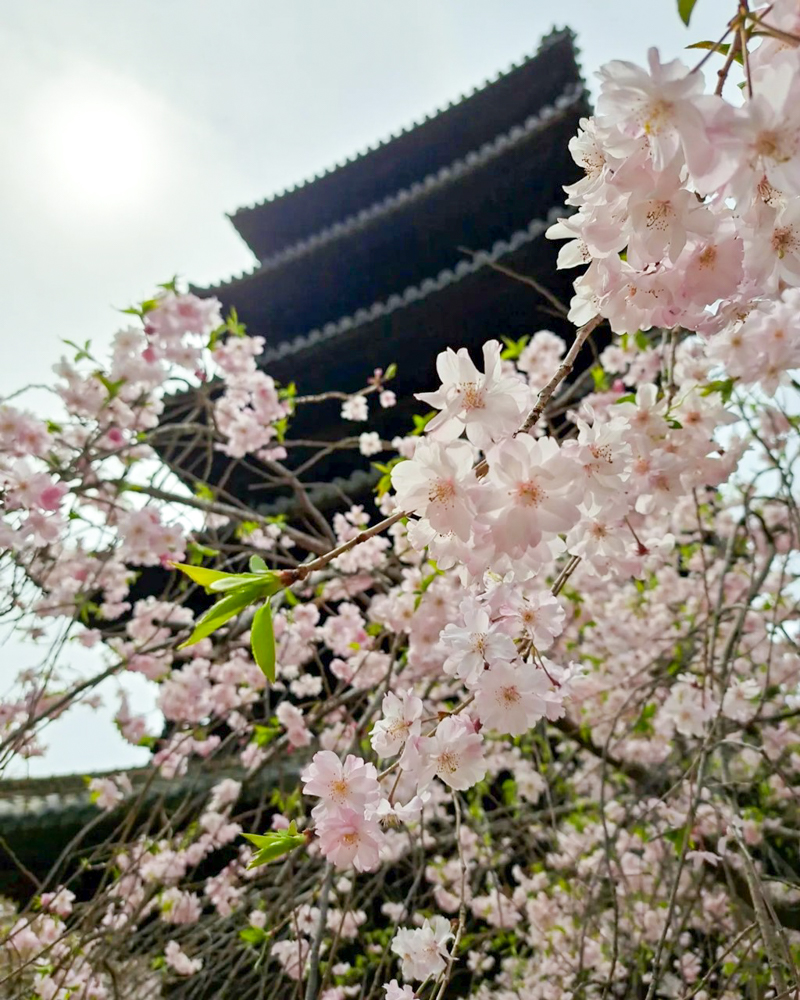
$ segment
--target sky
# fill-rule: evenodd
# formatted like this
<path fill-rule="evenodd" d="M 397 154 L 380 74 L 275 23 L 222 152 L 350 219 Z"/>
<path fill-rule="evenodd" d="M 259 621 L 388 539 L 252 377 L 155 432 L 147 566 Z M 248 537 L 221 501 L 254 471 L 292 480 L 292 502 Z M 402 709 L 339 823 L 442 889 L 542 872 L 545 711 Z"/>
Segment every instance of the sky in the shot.
<path fill-rule="evenodd" d="M 663 59 L 679 57 L 690 42 L 719 37 L 735 7 L 733 0 L 698 0 L 690 31 L 681 24 L 674 0 L 403 0 L 202 0 L 0 0 L 0 292 L 2 300 L 0 399 L 28 384 L 47 382 L 67 340 L 90 341 L 100 351 L 121 324 L 120 309 L 151 295 L 156 285 L 177 275 L 196 284 L 213 283 L 255 263 L 225 215 L 322 171 L 473 89 L 531 52 L 553 25 L 576 31 L 581 65 L 594 94 L 596 68 L 612 58 L 644 63 L 649 46 L 658 45 Z M 105 687 L 109 708 L 103 715 L 80 708 L 48 728 L 49 754 L 17 771 L 34 775 L 104 770 L 145 762 L 147 752 L 127 747 L 110 723 L 118 682 Z M 0 696 L 19 670 L 38 661 L 38 651 L 13 639 L 0 648 Z M 86 674 L 102 669 L 102 654 L 69 647 L 70 666 Z M 127 679 L 134 710 L 150 707 L 148 689 Z"/>

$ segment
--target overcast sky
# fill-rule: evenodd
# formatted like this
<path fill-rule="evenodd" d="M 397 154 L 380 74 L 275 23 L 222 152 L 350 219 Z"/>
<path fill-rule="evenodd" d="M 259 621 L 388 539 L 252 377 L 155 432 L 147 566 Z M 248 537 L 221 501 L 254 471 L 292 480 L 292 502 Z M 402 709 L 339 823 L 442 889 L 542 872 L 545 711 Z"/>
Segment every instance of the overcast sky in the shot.
<path fill-rule="evenodd" d="M 601 63 L 615 57 L 643 62 L 649 45 L 658 45 L 664 58 L 678 56 L 689 42 L 718 36 L 736 4 L 699 0 L 690 32 L 681 25 L 674 0 L 417 0 L 219 0 L 0 0 L 0 235 L 0 285 L 3 323 L 0 397 L 28 383 L 45 381 L 62 351 L 61 339 L 107 341 L 121 321 L 115 310 L 152 294 L 155 284 L 176 274 L 202 285 L 251 266 L 254 261 L 224 215 L 315 174 L 445 104 L 536 49 L 540 37 L 555 25 L 574 29 L 587 82 Z M 29 764 L 30 774 L 108 769 L 143 760 L 141 752 L 127 748 L 110 725 L 93 722 L 86 711 L 52 725 L 51 756 Z M 26 647 L 15 644 L 0 649 L 0 693 L 26 661 Z M 83 653 L 75 662 L 87 671 L 99 668 L 99 655 Z"/>

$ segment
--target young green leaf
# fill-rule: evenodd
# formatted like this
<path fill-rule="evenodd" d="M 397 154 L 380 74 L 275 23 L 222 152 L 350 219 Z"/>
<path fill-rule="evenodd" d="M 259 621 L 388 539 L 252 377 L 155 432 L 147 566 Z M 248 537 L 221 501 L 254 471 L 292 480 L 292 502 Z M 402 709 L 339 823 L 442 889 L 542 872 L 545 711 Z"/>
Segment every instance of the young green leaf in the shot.
<path fill-rule="evenodd" d="M 189 638 L 177 648 L 182 649 L 194 644 L 210 635 L 237 614 L 260 597 L 259 589 L 252 587 L 242 587 L 221 599 L 202 615 Z"/>
<path fill-rule="evenodd" d="M 222 592 L 253 584 L 260 583 L 265 585 L 271 582 L 267 575 L 260 573 L 245 573 L 241 574 L 225 574 L 224 578 L 215 581 L 209 585 L 209 589 L 213 592 Z M 277 579 L 274 573 L 272 576 Z"/>
<path fill-rule="evenodd" d="M 684 24 L 688 27 L 693 10 L 697 0 L 678 0 L 678 12 Z"/>
<path fill-rule="evenodd" d="M 302 845 L 306 842 L 305 836 L 297 832 L 296 825 L 293 820 L 287 829 L 275 831 L 264 835 L 260 835 L 244 833 L 243 836 L 259 849 L 247 868 L 254 868 L 270 862 Z"/>
<path fill-rule="evenodd" d="M 256 574 L 261 574 L 266 573 L 269 571 L 264 559 L 257 555 L 252 555 L 249 561 L 249 568 L 251 573 Z"/>
<path fill-rule="evenodd" d="M 506 346 L 501 356 L 503 359 L 514 360 L 520 357 L 524 349 L 527 345 L 530 339 L 530 335 L 524 335 L 517 340 L 504 336 L 501 338 Z"/>
<path fill-rule="evenodd" d="M 276 657 L 275 642 L 271 608 L 269 598 L 265 602 L 255 615 L 251 627 L 251 645 L 253 656 L 257 664 L 269 682 L 274 684 L 276 677 Z"/>
<path fill-rule="evenodd" d="M 701 41 L 686 47 L 689 49 L 701 49 L 718 52 L 722 56 L 727 57 L 730 51 L 730 44 L 711 41 Z M 743 65 L 743 55 L 738 49 L 733 56 L 734 60 Z"/>
<path fill-rule="evenodd" d="M 180 570 L 194 582 L 209 589 L 213 583 L 227 578 L 233 575 L 220 571 L 209 569 L 204 567 L 181 563 L 172 563 L 173 568 Z"/>
<path fill-rule="evenodd" d="M 249 945 L 256 946 L 262 943 L 267 937 L 267 932 L 262 928 L 255 926 L 249 926 L 240 930 L 239 935 L 242 940 Z"/>

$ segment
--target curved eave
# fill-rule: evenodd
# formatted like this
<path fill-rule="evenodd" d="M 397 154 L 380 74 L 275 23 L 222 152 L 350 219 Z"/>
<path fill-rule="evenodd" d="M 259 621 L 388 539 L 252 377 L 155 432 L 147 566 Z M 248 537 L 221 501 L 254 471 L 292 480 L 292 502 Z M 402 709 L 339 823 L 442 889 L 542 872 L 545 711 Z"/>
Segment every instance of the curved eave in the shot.
<path fill-rule="evenodd" d="M 293 244 L 264 260 L 260 264 L 229 279 L 203 288 L 204 293 L 217 294 L 235 291 L 236 287 L 309 255 L 335 241 L 351 238 L 366 228 L 382 222 L 395 212 L 412 209 L 416 203 L 439 192 L 476 171 L 486 168 L 521 144 L 541 134 L 575 112 L 588 110 L 585 89 L 582 83 L 569 83 L 564 91 L 554 102 L 507 131 L 421 180 L 320 231 Z"/>
<path fill-rule="evenodd" d="M 513 253 L 521 247 L 543 235 L 548 226 L 569 212 L 560 204 L 551 208 L 546 219 L 533 219 L 525 229 L 517 231 L 506 240 L 499 240 L 488 250 L 477 251 L 469 258 L 462 259 L 452 268 L 445 268 L 436 275 L 425 278 L 421 283 L 409 287 L 350 315 L 310 331 L 289 341 L 285 341 L 274 348 L 267 348 L 259 358 L 259 365 L 263 368 L 269 368 L 271 364 L 315 348 L 340 336 L 356 331 L 363 326 L 397 311 L 418 303 L 450 286 L 456 285 L 467 277 Z"/>
<path fill-rule="evenodd" d="M 301 396 L 334 388 L 351 393 L 364 386 L 375 368 L 398 362 L 398 373 L 392 385 L 400 405 L 383 411 L 371 400 L 369 425 L 342 421 L 338 401 L 300 408 L 291 423 L 290 438 L 335 441 L 358 435 L 363 429 L 376 430 L 385 441 L 410 430 L 411 414 L 425 409 L 413 399 L 413 393 L 437 386 L 436 355 L 447 347 L 467 347 L 478 361 L 480 346 L 492 336 L 517 338 L 545 327 L 570 340 L 575 330 L 527 285 L 495 270 L 492 264 L 501 264 L 520 274 L 534 276 L 565 303 L 571 298 L 573 273 L 555 270 L 558 245 L 542 237 L 549 219 L 535 219 L 528 227 L 473 256 L 369 307 L 308 332 L 262 354 L 261 363 L 266 371 L 282 384 L 294 381 Z M 229 495 L 270 504 L 279 498 L 263 487 L 269 478 L 255 458 L 236 462 L 217 452 L 212 457 L 179 437 L 159 453 L 180 477 L 200 474 L 212 485 L 223 482 Z M 333 452 L 315 466 L 311 477 L 316 484 L 351 476 L 356 470 L 370 472 L 371 460 L 353 451 Z M 313 452 L 300 448 L 290 451 L 289 468 L 309 458 Z M 554 206 L 551 218 L 564 213 L 562 206 Z M 577 368 L 590 360 L 582 354 Z"/>
<path fill-rule="evenodd" d="M 546 216 L 551 206 L 563 200 L 562 185 L 577 179 L 579 172 L 567 149 L 569 141 L 586 106 L 583 93 L 570 96 L 537 126 L 504 136 L 481 155 L 433 179 L 411 195 L 395 198 L 311 246 L 245 279 L 214 290 L 226 310 L 235 307 L 251 334 L 264 335 L 272 348 L 340 317 L 350 315 L 456 265 L 463 256 L 462 246 L 473 250 L 489 246 L 527 225 L 529 219 Z"/>
<path fill-rule="evenodd" d="M 448 161 L 462 157 L 536 112 L 545 105 L 552 103 L 568 84 L 581 82 L 571 30 L 566 29 L 549 34 L 542 42 L 537 53 L 465 96 L 343 163 L 253 206 L 239 209 L 229 218 L 258 258 L 265 259 L 285 247 L 404 188 L 441 169 Z"/>

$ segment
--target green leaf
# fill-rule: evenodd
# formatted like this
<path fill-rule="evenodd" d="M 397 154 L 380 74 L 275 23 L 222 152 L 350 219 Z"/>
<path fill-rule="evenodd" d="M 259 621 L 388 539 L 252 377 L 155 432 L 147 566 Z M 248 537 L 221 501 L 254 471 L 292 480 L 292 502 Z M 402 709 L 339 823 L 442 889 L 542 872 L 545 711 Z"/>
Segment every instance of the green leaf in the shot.
<path fill-rule="evenodd" d="M 249 926 L 239 931 L 239 935 L 242 940 L 249 945 L 256 946 L 260 945 L 267 937 L 267 932 L 262 928 L 254 926 Z"/>
<path fill-rule="evenodd" d="M 692 13 L 696 3 L 696 0 L 678 0 L 678 12 L 683 22 L 687 26 L 689 26 Z"/>
<path fill-rule="evenodd" d="M 276 678 L 276 657 L 275 640 L 270 602 L 268 598 L 260 609 L 255 614 L 251 628 L 251 647 L 254 659 L 264 675 L 270 683 L 274 683 Z"/>
<path fill-rule="evenodd" d="M 711 41 L 701 41 L 685 47 L 688 49 L 698 49 L 716 51 L 726 57 L 729 53 L 731 44 Z M 743 65 L 743 57 L 741 51 L 737 50 L 733 57 L 740 65 Z"/>
<path fill-rule="evenodd" d="M 305 836 L 297 832 L 296 825 L 293 820 L 287 829 L 275 831 L 262 835 L 245 833 L 241 834 L 259 849 L 248 866 L 251 869 L 268 863 L 304 844 L 306 840 Z"/>
<path fill-rule="evenodd" d="M 284 417 L 279 420 L 275 421 L 272 426 L 275 433 L 276 439 L 279 443 L 283 443 L 286 438 L 286 434 L 289 425 L 287 417 Z"/>
<path fill-rule="evenodd" d="M 225 325 L 222 325 L 211 332 L 207 346 L 210 351 L 214 350 L 221 337 L 226 331 Z"/>
<path fill-rule="evenodd" d="M 382 376 L 382 381 L 385 382 L 392 380 L 396 376 L 398 368 L 396 363 L 392 361 L 388 366 Z"/>
<path fill-rule="evenodd" d="M 268 567 L 263 558 L 257 555 L 252 555 L 249 561 L 249 568 L 251 573 L 256 574 L 263 574 L 269 572 Z"/>
<path fill-rule="evenodd" d="M 627 402 L 635 403 L 636 399 L 635 393 L 627 393 L 617 398 L 614 402 L 615 405 L 618 405 L 622 403 L 629 403 Z"/>
<path fill-rule="evenodd" d="M 266 597 L 266 589 L 269 584 L 277 580 L 277 574 L 249 573 L 241 574 L 224 574 L 223 578 L 215 580 L 212 584 L 209 585 L 209 590 L 216 593 L 236 589 L 240 587 L 259 583 L 264 585 L 264 592 Z M 281 589 L 278 585 L 277 589 Z"/>
<path fill-rule="evenodd" d="M 95 360 L 90 353 L 90 349 L 91 341 L 87 339 L 83 347 L 68 339 L 62 339 L 62 343 L 76 350 L 76 353 L 74 357 L 74 362 L 77 363 L 84 359 Z"/>
<path fill-rule="evenodd" d="M 371 466 L 382 474 L 374 489 L 379 498 L 381 497 L 392 488 L 391 477 L 391 471 L 394 466 L 405 460 L 402 456 L 397 456 L 386 463 L 381 463 L 373 462 Z"/>
<path fill-rule="evenodd" d="M 423 433 L 427 424 L 431 420 L 437 415 L 437 411 L 434 410 L 427 413 L 424 417 L 413 413 L 412 417 L 414 424 L 414 429 L 409 436 L 419 436 Z"/>
<path fill-rule="evenodd" d="M 187 552 L 189 556 L 189 565 L 194 566 L 199 566 L 204 558 L 215 558 L 220 554 L 220 550 L 191 541 L 187 544 Z"/>
<path fill-rule="evenodd" d="M 244 337 L 246 332 L 246 326 L 239 321 L 237 311 L 235 307 L 231 307 L 230 313 L 226 319 L 225 325 L 227 330 L 231 335 L 239 337 Z"/>
<path fill-rule="evenodd" d="M 213 583 L 224 579 L 233 575 L 220 571 L 210 569 L 205 567 L 192 565 L 181 563 L 172 563 L 173 568 L 180 570 L 194 582 L 206 588 L 210 588 Z"/>
<path fill-rule="evenodd" d="M 730 44 L 706 40 L 687 45 L 687 49 L 716 50 L 726 56 L 730 48 Z"/>
<path fill-rule="evenodd" d="M 642 736 L 647 735 L 653 735 L 654 731 L 652 720 L 656 714 L 657 708 L 656 703 L 647 703 L 643 707 L 639 718 L 634 725 L 632 731 L 634 734 Z"/>
<path fill-rule="evenodd" d="M 706 396 L 713 394 L 711 393 L 719 392 L 721 396 L 723 404 L 727 404 L 730 400 L 735 384 L 735 379 L 730 378 L 722 380 L 714 380 L 701 389 L 701 395 Z"/>
<path fill-rule="evenodd" d="M 502 340 L 506 346 L 504 351 L 502 352 L 501 357 L 506 360 L 515 360 L 519 358 L 522 352 L 527 345 L 530 339 L 530 335 L 524 335 L 518 340 L 514 340 L 506 336 L 502 336 Z"/>
<path fill-rule="evenodd" d="M 262 526 L 258 521 L 244 521 L 237 524 L 234 530 L 235 537 L 239 540 L 245 538 Z"/>
<path fill-rule="evenodd" d="M 684 848 L 685 843 L 687 848 L 693 847 L 693 841 L 691 835 L 692 829 L 687 823 L 686 825 L 673 829 L 665 831 L 663 835 L 664 839 L 672 843 L 677 854 L 681 854 Z"/>
<path fill-rule="evenodd" d="M 109 399 L 112 399 L 117 396 L 121 388 L 126 383 L 124 378 L 117 381 L 111 381 L 100 371 L 95 371 L 94 376 L 106 389 L 109 395 Z"/>
<path fill-rule="evenodd" d="M 256 724 L 253 729 L 254 741 L 259 747 L 263 747 L 269 745 L 275 737 L 279 736 L 282 731 L 280 726 L 266 726 Z"/>
<path fill-rule="evenodd" d="M 177 648 L 183 649 L 207 637 L 261 596 L 259 589 L 252 587 L 242 587 L 221 599 L 201 616 L 189 638 Z"/>
<path fill-rule="evenodd" d="M 607 375 L 601 365 L 595 365 L 590 369 L 593 380 L 595 392 L 607 391 L 608 387 L 608 380 Z"/>

